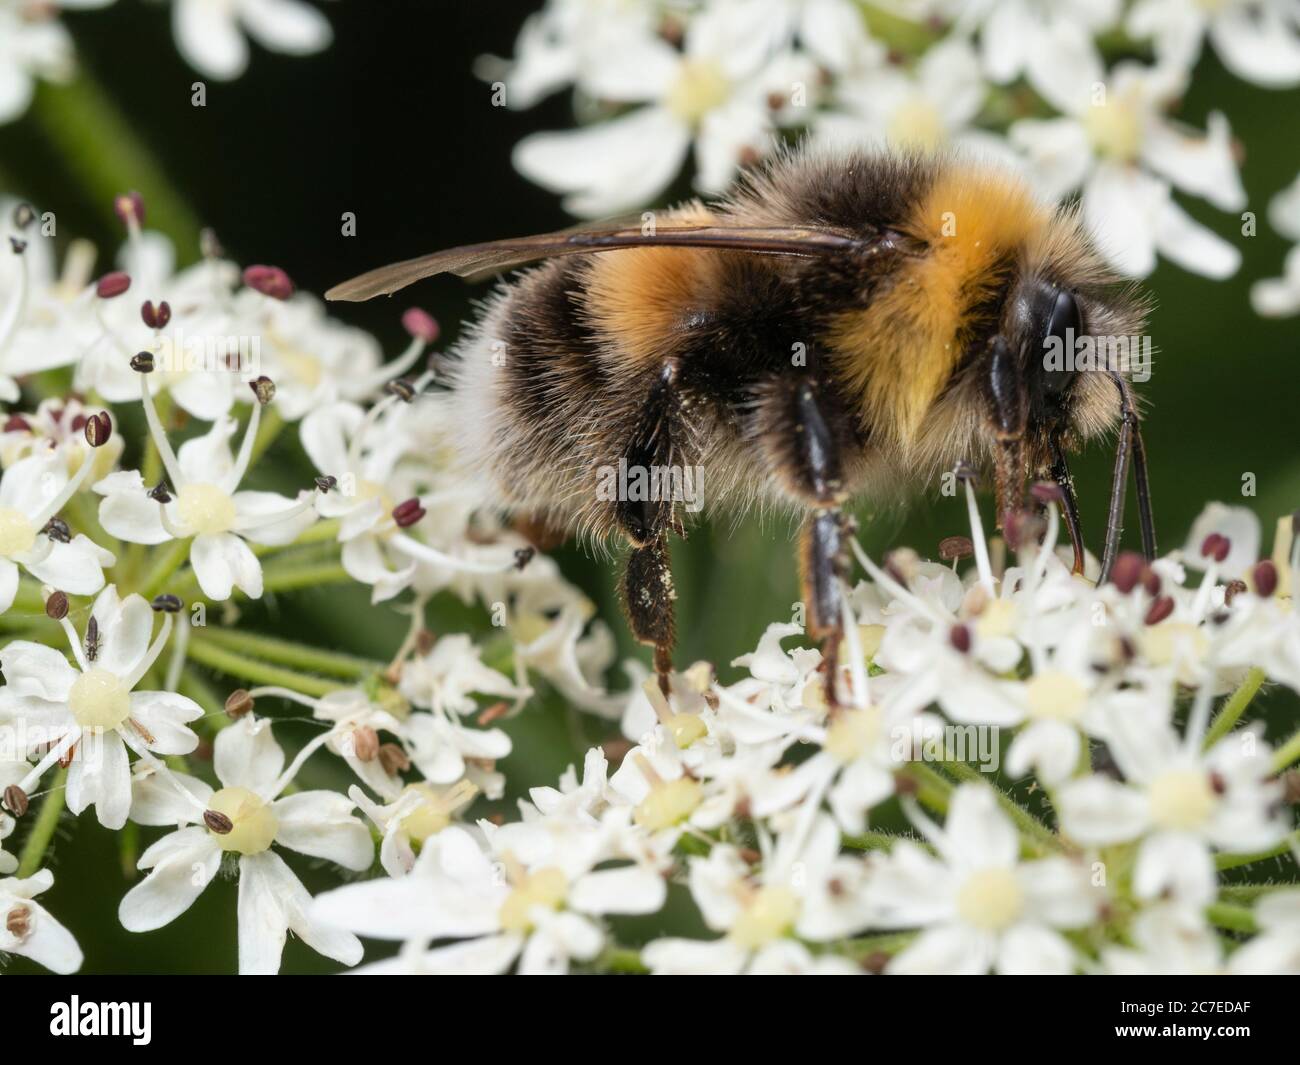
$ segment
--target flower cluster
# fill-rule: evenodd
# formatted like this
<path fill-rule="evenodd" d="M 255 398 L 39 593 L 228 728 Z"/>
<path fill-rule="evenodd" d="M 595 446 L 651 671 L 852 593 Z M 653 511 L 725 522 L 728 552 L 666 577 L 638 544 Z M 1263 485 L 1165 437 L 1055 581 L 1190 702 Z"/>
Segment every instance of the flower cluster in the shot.
<path fill-rule="evenodd" d="M 1235 217 L 1248 206 L 1238 169 L 1241 150 L 1223 113 L 1213 110 L 1200 130 L 1175 117 L 1206 40 L 1231 73 L 1268 90 L 1300 86 L 1300 16 L 1287 0 L 1206 5 L 1187 0 L 1086 0 L 1064 3 L 1035 0 L 906 0 L 882 5 L 851 0 L 654 0 L 616 4 L 587 0 L 551 0 L 523 26 L 512 62 L 485 58 L 480 72 L 502 89 L 507 106 L 525 108 L 561 89 L 572 88 L 583 125 L 574 131 L 535 133 L 517 144 L 514 163 L 525 177 L 565 197 L 565 207 L 579 217 L 612 214 L 652 204 L 672 185 L 691 155 L 695 189 L 708 195 L 723 192 L 737 173 L 796 136 L 819 142 L 955 149 L 1019 170 L 1047 200 L 1079 195 L 1085 219 L 1118 272 L 1139 278 L 1152 272 L 1158 256 L 1215 279 L 1235 274 L 1242 257 L 1236 245 L 1190 217 L 1174 195 L 1196 197 Z M 1261 315 L 1293 314 L 1300 310 L 1299 258 L 1292 254 L 1285 278 L 1260 284 L 1252 301 Z M 1297 240 L 1294 190 L 1275 199 L 1268 216 L 1280 234 Z M 1253 213 L 1232 221 L 1253 235 Z"/>
<path fill-rule="evenodd" d="M 1265 679 L 1300 691 L 1300 618 L 1293 589 L 1300 545 L 1287 518 L 1266 558 L 1257 519 L 1245 508 L 1207 507 L 1182 550 L 1153 562 L 1121 554 L 1106 584 L 1073 572 L 1058 544 L 1058 489 L 1039 487 L 1040 510 L 1016 522 L 1018 546 L 986 540 L 968 479 L 970 535 L 945 542 L 946 566 L 901 550 L 878 563 L 854 545 L 864 578 L 846 590 L 846 632 L 836 676 L 802 637 L 802 618 L 772 625 L 729 682 L 704 662 L 670 676 L 667 694 L 638 662 L 625 663 L 630 689 L 607 690 L 615 644 L 589 601 L 493 509 L 451 456 L 438 380 L 437 322 L 416 308 L 401 317 L 410 344 L 387 363 L 372 337 L 338 323 L 275 266 L 236 267 L 210 243 L 198 265 L 176 272 L 167 242 L 142 227 L 144 204 L 128 194 L 116 204 L 129 236 L 115 269 L 91 279 L 89 250 L 75 245 L 57 270 L 25 204 L 11 207 L 0 288 L 0 366 L 13 409 L 0 433 L 0 787 L 0 905 L 0 947 L 65 972 L 82 963 L 74 938 L 34 897 L 53 882 L 44 862 L 62 805 L 109 828 L 167 829 L 137 857 L 142 877 L 120 900 L 122 926 L 143 934 L 172 922 L 219 876 L 238 878 L 239 971 L 277 972 L 289 932 L 344 966 L 363 963 L 362 937 L 399 942 L 396 956 L 362 965 L 364 972 L 979 972 L 1300 971 L 1300 893 L 1223 874 L 1291 851 L 1298 738 L 1274 748 L 1243 712 Z M 410 610 L 409 634 L 379 663 L 241 629 L 237 604 L 303 587 L 363 584 L 375 611 Z M 541 686 L 620 731 L 552 787 L 532 787 L 513 818 L 485 815 L 504 794 L 510 717 L 529 711 Z M 624 942 L 622 918 L 662 912 L 673 883 L 683 886 L 710 935 Z M 313 466 L 296 493 L 247 488 L 261 454 L 289 430 Z M 494 618 L 499 637 L 426 631 L 425 605 L 447 594 Z M 352 881 L 312 899 L 285 854 L 332 862 Z M 292 715 L 316 731 L 288 757 L 272 731 Z M 212 673 L 248 683 L 221 700 Z"/>
<path fill-rule="evenodd" d="M 249 36 L 266 49 L 293 55 L 308 55 L 328 47 L 334 35 L 329 22 L 320 11 L 301 0 L 169 0 L 176 46 L 184 58 L 203 76 L 226 81 L 243 75 L 249 63 Z M 23 116 L 34 95 L 37 79 L 60 83 L 70 80 L 76 68 L 74 41 L 59 16 L 62 12 L 110 7 L 116 0 L 0 0 L 0 125 Z"/>

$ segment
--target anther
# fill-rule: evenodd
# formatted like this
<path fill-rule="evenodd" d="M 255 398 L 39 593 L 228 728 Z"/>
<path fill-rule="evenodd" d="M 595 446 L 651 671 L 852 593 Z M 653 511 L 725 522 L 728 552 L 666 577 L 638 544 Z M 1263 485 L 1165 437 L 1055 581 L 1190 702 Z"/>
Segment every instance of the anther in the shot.
<path fill-rule="evenodd" d="M 1256 564 L 1252 571 L 1252 580 L 1256 594 L 1267 599 L 1274 594 L 1278 586 L 1278 574 L 1276 566 L 1271 560 L 1265 559 Z"/>
<path fill-rule="evenodd" d="M 226 815 L 216 810 L 205 810 L 203 817 L 206 827 L 215 834 L 224 835 L 229 834 L 234 828 L 233 821 Z"/>
<path fill-rule="evenodd" d="M 259 404 L 264 407 L 271 403 L 275 396 L 276 390 L 273 380 L 266 376 L 261 376 L 248 383 Z"/>
<path fill-rule="evenodd" d="M 410 380 L 403 378 L 397 378 L 387 383 L 384 390 L 389 394 L 398 397 L 402 402 L 409 403 L 415 398 L 416 391 Z"/>
<path fill-rule="evenodd" d="M 369 726 L 360 726 L 353 730 L 352 741 L 354 754 L 362 763 L 369 763 L 377 757 L 380 747 L 378 734 L 375 729 Z"/>
<path fill-rule="evenodd" d="M 16 784 L 11 784 L 3 790 L 3 804 L 15 818 L 21 818 L 26 814 L 29 808 L 29 801 L 26 792 Z"/>
<path fill-rule="evenodd" d="M 254 709 L 255 701 L 247 689 L 237 689 L 228 696 L 224 705 L 225 712 L 233 721 L 245 716 Z"/>
<path fill-rule="evenodd" d="M 152 600 L 151 607 L 155 612 L 175 614 L 180 612 L 184 606 L 183 600 L 176 595 L 164 593 L 157 596 Z"/>
<path fill-rule="evenodd" d="M 145 217 L 145 210 L 143 198 L 138 192 L 133 191 L 114 197 L 114 212 L 124 225 L 142 225 Z"/>
<path fill-rule="evenodd" d="M 243 270 L 243 280 L 245 285 L 273 299 L 286 300 L 294 294 L 294 285 L 284 270 L 278 267 L 263 265 L 252 265 Z"/>
<path fill-rule="evenodd" d="M 166 504 L 171 502 L 173 498 L 166 482 L 161 482 L 147 492 L 148 497 L 161 504 Z"/>
<path fill-rule="evenodd" d="M 112 421 L 110 416 L 105 410 L 90 416 L 86 420 L 83 430 L 86 441 L 92 448 L 99 448 L 108 442 L 112 434 Z"/>
<path fill-rule="evenodd" d="M 392 776 L 409 770 L 411 764 L 410 759 L 402 747 L 394 743 L 385 743 L 380 746 L 377 756 L 381 766 L 388 775 Z"/>
<path fill-rule="evenodd" d="M 130 368 L 136 372 L 145 374 L 152 373 L 155 368 L 155 361 L 154 356 L 151 352 L 145 351 L 141 351 L 131 358 L 130 363 Z"/>
<path fill-rule="evenodd" d="M 336 477 L 329 475 L 325 475 L 316 477 L 314 482 L 317 490 L 323 493 L 327 493 L 337 487 L 338 482 Z"/>
<path fill-rule="evenodd" d="M 22 230 L 30 226 L 35 219 L 35 212 L 30 204 L 24 202 L 17 205 L 13 211 L 12 218 L 15 228 Z"/>
<path fill-rule="evenodd" d="M 411 336 L 424 342 L 430 344 L 436 341 L 440 334 L 440 327 L 435 318 L 420 308 L 411 308 L 403 313 L 401 320 L 402 326 Z"/>
<path fill-rule="evenodd" d="M 1126 595 L 1133 591 L 1141 581 L 1146 567 L 1146 562 L 1142 555 L 1133 551 L 1123 551 L 1117 557 L 1110 574 L 1110 581 L 1121 593 Z"/>
<path fill-rule="evenodd" d="M 1230 605 L 1237 596 L 1248 590 L 1246 583 L 1240 579 L 1235 579 L 1228 582 L 1225 586 L 1225 605 Z"/>
<path fill-rule="evenodd" d="M 1173 598 L 1168 596 L 1162 596 L 1152 602 L 1144 618 L 1145 624 L 1153 626 L 1165 620 L 1173 613 L 1175 606 Z"/>
<path fill-rule="evenodd" d="M 516 550 L 514 553 L 514 568 L 518 571 L 522 571 L 528 564 L 536 554 L 536 549 L 530 546 Z"/>
<path fill-rule="evenodd" d="M 69 611 L 69 603 L 68 596 L 63 591 L 54 591 L 45 602 L 45 612 L 48 617 L 57 621 L 61 620 L 67 616 Z"/>
<path fill-rule="evenodd" d="M 1060 486 L 1051 482 L 1039 482 L 1030 487 L 1030 493 L 1036 500 L 1045 505 L 1051 503 L 1060 504 L 1064 503 L 1064 493 Z"/>
<path fill-rule="evenodd" d="M 20 942 L 26 939 L 30 933 L 31 927 L 30 919 L 31 913 L 30 907 L 21 904 L 8 911 L 6 918 L 6 930 Z"/>
<path fill-rule="evenodd" d="M 128 291 L 131 285 L 131 278 L 126 272 L 116 271 L 105 275 L 96 282 L 96 295 L 102 299 L 111 299 L 121 295 Z"/>
<path fill-rule="evenodd" d="M 970 651 L 972 644 L 972 638 L 970 628 L 963 624 L 958 624 L 951 627 L 949 631 L 949 641 L 951 646 L 962 655 Z"/>
<path fill-rule="evenodd" d="M 958 535 L 946 537 L 941 540 L 938 547 L 939 558 L 943 561 L 956 561 L 973 556 L 974 550 L 973 541 L 968 537 Z"/>
<path fill-rule="evenodd" d="M 391 515 L 398 527 L 405 528 L 415 525 L 428 513 L 422 506 L 418 497 L 412 497 L 394 507 Z"/>

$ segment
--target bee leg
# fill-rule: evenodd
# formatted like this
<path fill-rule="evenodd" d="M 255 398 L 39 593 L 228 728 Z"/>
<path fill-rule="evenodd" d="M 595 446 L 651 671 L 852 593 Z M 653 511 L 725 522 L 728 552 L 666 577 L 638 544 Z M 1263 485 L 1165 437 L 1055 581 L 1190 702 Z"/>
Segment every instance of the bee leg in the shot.
<path fill-rule="evenodd" d="M 842 586 L 848 571 L 847 539 L 850 532 L 849 521 L 836 506 L 812 511 L 802 530 L 800 550 L 802 594 L 807 609 L 806 628 L 808 635 L 822 644 L 826 704 L 833 710 L 840 705 L 838 683 L 840 650 L 844 632 L 843 621 Z"/>
<path fill-rule="evenodd" d="M 684 459 L 677 443 L 680 436 L 681 401 L 676 387 L 677 365 L 668 361 L 653 382 L 623 461 L 630 478 L 639 478 L 640 490 L 615 502 L 615 520 L 632 546 L 623 577 L 623 599 L 631 630 L 638 641 L 654 648 L 654 666 L 662 692 L 668 696 L 675 636 L 675 591 L 671 573 L 668 534 L 684 531 L 675 513 L 674 476 L 684 477 L 686 471 L 676 465 Z M 657 490 L 647 491 L 647 486 L 657 486 Z"/>
<path fill-rule="evenodd" d="M 998 526 L 1005 529 L 1007 515 L 1022 508 L 1024 491 L 1024 440 L 1027 418 L 1027 402 L 1022 375 L 1006 342 L 1001 336 L 994 336 L 989 344 L 986 386 L 993 426 L 995 445 L 995 485 Z"/>
<path fill-rule="evenodd" d="M 842 456 L 853 443 L 849 419 L 837 405 L 837 396 L 813 366 L 807 375 L 791 387 L 788 378 L 774 378 L 762 392 L 759 438 L 769 442 L 769 461 L 791 495 L 809 509 L 800 542 L 800 566 L 807 633 L 822 644 L 826 702 L 833 709 L 840 705 L 838 688 L 839 662 L 843 631 L 842 583 L 848 572 L 847 542 L 851 524 L 840 508 L 847 497 Z"/>
<path fill-rule="evenodd" d="M 623 599 L 631 630 L 638 641 L 654 648 L 654 666 L 661 690 L 667 697 L 672 667 L 672 654 L 675 641 L 675 590 L 672 577 L 667 537 L 662 535 L 648 545 L 633 547 L 626 564 L 623 582 Z"/>

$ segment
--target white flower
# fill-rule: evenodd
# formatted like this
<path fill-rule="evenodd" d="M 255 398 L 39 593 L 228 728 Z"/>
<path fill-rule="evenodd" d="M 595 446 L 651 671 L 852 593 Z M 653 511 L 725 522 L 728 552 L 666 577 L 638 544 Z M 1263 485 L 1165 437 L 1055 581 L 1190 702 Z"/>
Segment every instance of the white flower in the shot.
<path fill-rule="evenodd" d="M 745 150 L 762 151 L 769 145 L 771 118 L 757 79 L 779 42 L 782 26 L 774 23 L 765 0 L 731 0 L 710 7 L 690 20 L 681 52 L 657 36 L 646 33 L 631 35 L 618 47 L 610 47 L 585 78 L 587 88 L 601 98 L 622 103 L 647 103 L 624 115 L 586 128 L 566 132 L 533 134 L 519 143 L 514 154 L 515 167 L 530 180 L 565 196 L 565 209 L 582 217 L 612 214 L 650 202 L 671 183 L 694 144 L 697 188 L 705 192 L 722 192 L 735 173 Z"/>
<path fill-rule="evenodd" d="M 0 125 L 15 120 L 25 112 L 33 97 L 37 78 L 63 82 L 72 76 L 74 69 L 72 42 L 64 27 L 49 12 L 16 0 L 0 0 Z"/>
<path fill-rule="evenodd" d="M 1065 974 L 1077 969 L 1079 962 L 1074 949 L 1059 930 L 1083 927 L 1096 920 L 1103 897 L 1089 882 L 1086 866 L 1061 856 L 1021 862 L 1019 838 L 1013 823 L 999 808 L 991 788 L 966 783 L 953 792 L 945 825 L 942 830 L 913 808 L 911 817 L 938 853 L 933 855 L 914 843 L 902 840 L 873 871 L 866 892 L 878 926 L 923 929 L 918 939 L 891 960 L 887 971 L 898 973 L 984 974 L 992 969 L 1001 974 Z"/>
<path fill-rule="evenodd" d="M 1157 55 L 1163 61 L 1190 69 L 1198 59 L 1204 37 L 1208 36 L 1224 66 L 1240 78 L 1268 88 L 1286 88 L 1300 84 L 1300 11 L 1288 0 L 1225 0 L 1219 3 L 1190 3 L 1185 0 L 1137 0 L 1128 15 L 1127 28 L 1137 38 L 1154 38 Z"/>
<path fill-rule="evenodd" d="M 89 476 L 93 482 L 99 480 L 112 471 L 125 446 L 124 438 L 115 432 L 103 446 L 92 448 L 87 441 L 84 430 L 88 417 L 99 412 L 99 408 L 90 407 L 74 396 L 42 400 L 35 411 L 11 414 L 0 437 L 0 466 L 9 467 L 24 458 L 55 453 L 65 462 L 68 476 L 74 476 L 88 457 L 94 464 Z"/>
<path fill-rule="evenodd" d="M 47 646 L 16 640 L 0 650 L 0 664 L 8 683 L 0 691 L 0 720 L 19 731 L 27 751 L 49 750 L 19 785 L 28 793 L 53 762 L 70 758 L 67 781 L 67 807 L 78 814 L 92 804 L 102 825 L 116 829 L 125 825 L 131 801 L 128 748 L 150 761 L 153 754 L 184 755 L 195 749 L 198 740 L 187 724 L 203 715 L 200 707 L 188 698 L 168 691 L 137 691 L 133 690 L 160 655 L 172 630 L 172 614 L 165 614 L 158 636 L 150 643 L 154 612 L 140 595 L 120 597 L 112 584 L 99 595 L 91 609 L 84 642 L 65 618 L 62 623 L 77 664 L 75 669 L 62 654 Z"/>
<path fill-rule="evenodd" d="M 1300 243 L 1296 243 L 1285 259 L 1283 278 L 1260 280 L 1252 286 L 1251 294 L 1252 304 L 1259 314 L 1270 317 L 1282 317 L 1300 313 Z M 1269 220 L 1275 230 L 1292 240 L 1300 242 L 1300 175 L 1290 185 L 1274 196 L 1269 205 Z"/>
<path fill-rule="evenodd" d="M 104 586 L 103 567 L 114 565 L 115 557 L 79 532 L 67 543 L 46 533 L 46 525 L 84 484 L 95 463 L 85 461 L 71 478 L 65 461 L 59 454 L 47 452 L 17 461 L 0 475 L 0 613 L 9 609 L 17 592 L 20 566 L 33 576 L 52 587 L 75 595 L 91 595 Z"/>
<path fill-rule="evenodd" d="M 1102 60 L 1093 38 L 1114 25 L 1120 13 L 1120 0 L 979 0 L 949 4 L 957 18 L 958 33 L 980 27 L 980 56 L 988 77 L 999 84 L 1009 84 L 1022 75 L 1045 100 L 1059 110 L 1069 110 L 1071 102 L 1103 78 Z"/>
<path fill-rule="evenodd" d="M 797 825 L 781 837 L 760 870 L 752 868 L 733 845 L 715 844 L 707 858 L 690 858 L 689 883 L 693 897 L 709 929 L 726 935 L 708 942 L 672 938 L 656 940 L 644 948 L 643 959 L 653 972 L 665 974 L 717 974 L 756 973 L 777 970 L 790 962 L 791 939 L 819 942 L 841 939 L 866 927 L 870 919 L 863 892 L 866 866 L 860 859 L 839 854 L 840 832 L 830 817 L 818 816 L 809 824 Z M 828 971 L 852 971 L 848 963 L 828 967 Z"/>
<path fill-rule="evenodd" d="M 262 596 L 262 565 L 245 540 L 271 545 L 291 544 L 316 518 L 311 497 L 297 502 L 272 492 L 237 490 L 251 463 L 262 404 L 255 404 L 237 457 L 232 457 L 229 442 L 236 429 L 234 419 L 222 418 L 203 436 L 187 440 L 175 454 L 160 427 L 146 384 L 144 396 L 152 434 L 175 492 L 165 504 L 152 497 L 139 471 L 124 471 L 110 475 L 93 487 L 104 497 L 99 510 L 100 522 L 109 533 L 133 543 L 154 544 L 192 537 L 189 559 L 202 591 L 210 600 L 227 600 L 236 586 L 252 599 Z"/>
<path fill-rule="evenodd" d="M 831 112 L 818 115 L 814 124 L 819 139 L 859 146 L 866 137 L 905 150 L 933 151 L 949 145 L 1014 163 L 1015 156 L 997 136 L 970 128 L 988 94 L 973 47 L 963 39 L 954 36 L 927 50 L 912 73 L 889 67 L 841 80 L 836 89 L 836 98 L 850 113 Z"/>
<path fill-rule="evenodd" d="M 1172 122 L 1162 112 L 1186 89 L 1185 73 L 1167 66 L 1146 67 L 1128 62 L 1116 65 L 1108 81 L 1072 101 L 1063 118 L 1018 121 L 1008 130 L 1011 143 L 1026 155 L 1033 178 L 1044 195 L 1055 200 L 1081 185 L 1083 216 L 1108 259 L 1124 274 L 1143 278 L 1154 269 L 1157 252 L 1189 270 L 1217 279 L 1231 276 L 1241 263 L 1238 249 L 1195 221 L 1172 199 L 1171 186 L 1204 198 L 1222 210 L 1238 212 L 1247 202 L 1233 155 L 1228 121 L 1220 112 L 1211 112 L 1204 137 Z"/>
<path fill-rule="evenodd" d="M 427 840 L 411 873 L 400 879 L 375 880 L 326 892 L 316 900 L 313 916 L 366 937 L 403 941 L 409 945 L 397 964 L 379 963 L 360 972 L 499 973 L 517 965 L 519 974 L 566 972 L 573 961 L 592 961 L 604 945 L 604 933 L 596 918 L 611 913 L 633 914 L 657 912 L 667 894 L 663 878 L 653 870 L 627 864 L 594 869 L 605 856 L 598 828 L 581 834 L 554 833 L 544 826 L 513 825 L 490 834 L 487 852 L 465 828 L 450 826 Z M 448 939 L 459 942 L 427 950 L 429 942 Z"/>
<path fill-rule="evenodd" d="M 143 853 L 137 865 L 150 873 L 123 898 L 118 914 L 125 929 L 139 933 L 163 927 L 188 909 L 216 875 L 225 854 L 238 855 L 239 973 L 272 974 L 277 973 L 288 931 L 292 931 L 319 953 L 351 966 L 362 958 L 362 945 L 351 935 L 323 925 L 310 915 L 311 897 L 287 864 L 271 849 L 274 844 L 360 872 L 370 867 L 374 851 L 369 831 L 351 812 L 354 804 L 345 796 L 330 791 L 303 791 L 282 795 L 305 759 L 323 741 L 313 740 L 286 769 L 283 752 L 272 736 L 271 722 L 248 716 L 218 733 L 214 746 L 213 768 L 222 787 L 215 791 L 201 780 L 160 767 L 137 778 L 131 816 L 140 825 L 187 825 L 158 840 Z M 231 827 L 217 831 L 215 814 L 226 820 Z"/>
<path fill-rule="evenodd" d="M 55 973 L 66 974 L 75 972 L 81 967 L 83 955 L 72 934 L 34 899 L 53 885 L 54 877 L 50 871 L 43 869 L 27 879 L 0 878 L 0 954 L 10 953 L 25 956 Z"/>
<path fill-rule="evenodd" d="M 1222 948 L 1218 938 L 1207 924 L 1198 908 L 1173 900 L 1151 905 L 1138 914 L 1132 924 L 1132 937 L 1135 947 L 1106 946 L 1101 952 L 1104 971 L 1116 975 L 1185 975 L 1217 974 L 1221 972 Z"/>
<path fill-rule="evenodd" d="M 1300 975 L 1300 890 L 1275 890 L 1263 895 L 1256 904 L 1253 911 L 1260 931 L 1257 936 L 1234 951 L 1228 962 L 1228 971 L 1235 974 L 1284 975 Z"/>
<path fill-rule="evenodd" d="M 1106 730 L 1107 745 L 1124 778 L 1123 783 L 1096 774 L 1071 781 L 1059 790 L 1057 805 L 1063 833 L 1086 846 L 1099 846 L 1141 839 L 1133 875 L 1135 895 L 1148 900 L 1165 895 L 1201 905 L 1213 900 L 1217 882 L 1210 848 L 1231 853 L 1250 853 L 1268 848 L 1284 838 L 1287 826 L 1277 809 L 1283 786 L 1272 774 L 1270 750 L 1258 725 L 1230 734 L 1203 752 L 1210 691 L 1204 686 L 1197 693 L 1185 735 L 1179 736 L 1171 725 L 1168 707 L 1126 714 L 1121 707 L 1112 708 Z"/>
<path fill-rule="evenodd" d="M 291 55 L 306 55 L 321 51 L 330 45 L 334 36 L 329 22 L 321 12 L 300 0 L 173 0 L 173 25 L 177 46 L 183 57 L 201 73 L 219 80 L 238 78 L 247 69 L 249 54 L 245 32 L 267 49 Z"/>
<path fill-rule="evenodd" d="M 439 789 L 425 782 L 408 785 L 393 802 L 383 805 L 372 803 L 356 785 L 349 789 L 349 796 L 382 833 L 380 860 L 385 871 L 392 877 L 404 876 L 414 867 L 417 853 L 430 838 L 450 826 L 454 815 L 472 802 L 479 790 L 467 780 L 462 780 L 446 789 Z"/>

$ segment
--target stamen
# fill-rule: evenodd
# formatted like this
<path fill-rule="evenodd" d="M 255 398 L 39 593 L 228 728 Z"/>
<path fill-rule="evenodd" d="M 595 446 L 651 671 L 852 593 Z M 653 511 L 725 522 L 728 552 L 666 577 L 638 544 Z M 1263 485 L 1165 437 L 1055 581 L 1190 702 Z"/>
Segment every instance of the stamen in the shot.
<path fill-rule="evenodd" d="M 7 346 L 17 331 L 19 325 L 25 317 L 30 289 L 30 277 L 27 256 L 14 245 L 14 250 L 19 263 L 19 273 L 17 287 L 3 317 L 0 321 L 0 356 L 2 356 Z"/>
<path fill-rule="evenodd" d="M 174 614 L 164 612 L 161 630 L 141 662 L 131 674 L 122 680 L 128 690 L 133 689 L 159 657 L 169 638 L 174 624 Z"/>
<path fill-rule="evenodd" d="M 148 383 L 148 375 L 141 372 L 140 376 L 143 405 L 151 438 L 157 449 L 173 486 L 178 489 L 186 483 L 182 476 L 178 461 L 164 430 L 156 410 Z"/>
<path fill-rule="evenodd" d="M 95 464 L 92 456 L 87 456 L 74 476 L 68 480 L 63 489 L 35 515 L 31 516 L 29 520 L 34 527 L 41 528 L 75 495 L 87 478 Z"/>
<path fill-rule="evenodd" d="M 455 558 L 418 541 L 404 533 L 397 533 L 388 541 L 392 546 L 409 557 L 432 564 L 445 567 L 457 572 L 480 573 L 503 573 L 514 569 L 514 561 L 504 564 L 484 563 Z"/>
<path fill-rule="evenodd" d="M 994 590 L 994 582 L 982 520 L 979 511 L 971 477 L 963 478 L 976 562 L 981 582 L 991 594 Z"/>
<path fill-rule="evenodd" d="M 841 581 L 841 612 L 843 616 L 844 636 L 849 658 L 850 687 L 853 708 L 864 711 L 870 704 L 869 683 L 867 674 L 863 667 L 864 653 L 859 635 L 857 619 L 853 614 L 848 602 L 849 588 Z M 837 683 L 837 678 L 831 678 L 831 684 Z"/>
<path fill-rule="evenodd" d="M 261 418 L 262 408 L 274 397 L 274 387 L 269 378 L 261 377 L 250 384 L 256 398 L 233 470 L 225 479 L 225 486 L 228 491 L 235 492 L 251 464 L 253 449 Z M 266 383 L 259 390 L 259 386 L 262 382 Z"/>

